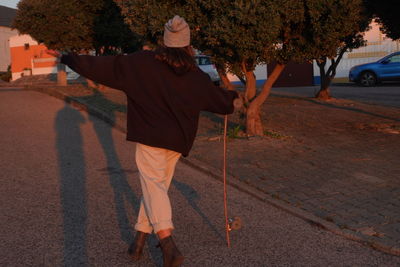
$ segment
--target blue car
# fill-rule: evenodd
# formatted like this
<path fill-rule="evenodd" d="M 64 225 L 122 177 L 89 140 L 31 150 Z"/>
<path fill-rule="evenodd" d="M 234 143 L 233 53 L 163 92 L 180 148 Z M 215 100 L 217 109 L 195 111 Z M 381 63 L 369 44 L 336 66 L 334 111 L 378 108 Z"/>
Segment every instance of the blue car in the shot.
<path fill-rule="evenodd" d="M 363 86 L 370 87 L 368 86 L 373 86 L 382 81 L 400 81 L 400 52 L 395 52 L 381 59 L 376 62 L 359 65 L 355 66 L 350 69 L 349 76 L 349 80 L 352 82 L 356 82 Z"/>

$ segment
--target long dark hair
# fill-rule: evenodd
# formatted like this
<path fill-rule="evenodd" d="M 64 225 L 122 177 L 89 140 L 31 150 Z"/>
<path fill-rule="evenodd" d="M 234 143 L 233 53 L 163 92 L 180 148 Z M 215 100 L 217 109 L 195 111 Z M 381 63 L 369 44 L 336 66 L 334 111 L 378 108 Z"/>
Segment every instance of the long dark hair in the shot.
<path fill-rule="evenodd" d="M 163 46 L 159 46 L 155 51 L 156 55 L 156 59 L 160 60 L 168 65 L 177 73 L 182 74 L 195 69 L 196 67 L 196 62 L 194 56 L 194 51 L 192 47 L 188 46 L 180 48 L 175 48 Z"/>

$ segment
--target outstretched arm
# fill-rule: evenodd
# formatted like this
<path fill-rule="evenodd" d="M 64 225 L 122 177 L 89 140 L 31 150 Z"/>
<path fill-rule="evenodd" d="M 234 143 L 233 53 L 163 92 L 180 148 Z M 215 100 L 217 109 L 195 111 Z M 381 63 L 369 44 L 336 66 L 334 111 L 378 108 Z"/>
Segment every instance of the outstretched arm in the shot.
<path fill-rule="evenodd" d="M 212 83 L 207 74 L 205 74 L 207 77 L 203 80 L 205 80 L 202 85 L 202 89 L 206 95 L 206 100 L 204 104 L 203 110 L 208 111 L 215 113 L 222 114 L 229 114 L 233 113 L 234 109 L 237 109 L 241 107 L 241 101 L 236 91 L 227 90 L 220 87 L 216 86 Z"/>
<path fill-rule="evenodd" d="M 47 51 L 47 53 L 59 58 L 61 63 L 69 66 L 73 70 L 83 76 L 89 79 L 99 83 L 113 88 L 123 90 L 123 82 L 124 73 L 122 65 L 124 64 L 124 60 L 122 55 L 116 56 L 98 56 L 80 55 L 70 54 L 66 55 L 62 55 L 57 51 Z"/>
<path fill-rule="evenodd" d="M 124 75 L 122 65 L 123 55 L 115 56 L 99 56 L 77 55 L 69 54 L 71 55 L 63 55 L 61 58 L 61 63 L 68 65 L 72 69 L 81 75 L 87 78 L 96 82 L 113 88 L 123 90 L 123 77 Z"/>

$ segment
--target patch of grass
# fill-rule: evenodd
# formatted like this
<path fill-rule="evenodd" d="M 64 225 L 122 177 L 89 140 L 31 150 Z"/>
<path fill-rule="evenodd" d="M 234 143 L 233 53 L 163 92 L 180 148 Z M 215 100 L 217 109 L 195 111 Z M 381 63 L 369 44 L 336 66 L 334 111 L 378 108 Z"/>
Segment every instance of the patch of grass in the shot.
<path fill-rule="evenodd" d="M 237 138 L 241 137 L 240 136 L 239 133 L 243 131 L 243 127 L 240 125 L 238 125 L 232 128 L 229 128 L 227 132 L 227 137 L 232 139 Z"/>
<path fill-rule="evenodd" d="M 272 138 L 279 139 L 285 138 L 289 136 L 287 136 L 283 135 L 277 132 L 270 130 L 264 130 L 264 135 Z"/>

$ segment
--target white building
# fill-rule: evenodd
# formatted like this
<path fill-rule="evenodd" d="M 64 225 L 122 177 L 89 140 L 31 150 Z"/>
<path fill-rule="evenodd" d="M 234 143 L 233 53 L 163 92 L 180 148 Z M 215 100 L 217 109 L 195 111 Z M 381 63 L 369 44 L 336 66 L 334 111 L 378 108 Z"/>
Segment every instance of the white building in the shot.
<path fill-rule="evenodd" d="M 9 42 L 10 37 L 18 35 L 18 31 L 11 29 L 11 23 L 14 18 L 16 13 L 16 9 L 14 9 L 3 6 L 0 5 L 0 72 L 5 72 L 11 63 L 10 51 Z"/>

